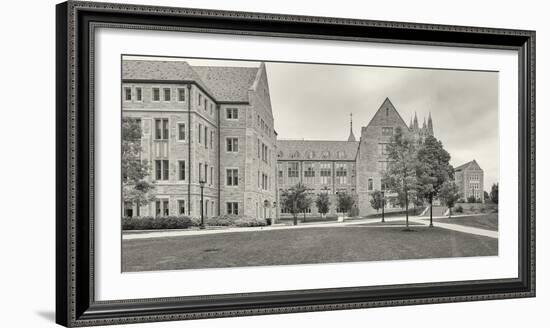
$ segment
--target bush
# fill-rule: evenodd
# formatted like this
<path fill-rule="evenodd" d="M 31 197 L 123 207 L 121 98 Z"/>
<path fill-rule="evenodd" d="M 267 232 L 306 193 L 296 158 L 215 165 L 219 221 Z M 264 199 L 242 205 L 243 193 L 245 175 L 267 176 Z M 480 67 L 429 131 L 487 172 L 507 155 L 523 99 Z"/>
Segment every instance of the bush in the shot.
<path fill-rule="evenodd" d="M 122 218 L 122 230 L 140 230 L 175 229 L 186 229 L 190 227 L 198 226 L 201 222 L 199 220 L 185 216 L 170 216 L 166 217 L 150 217 L 128 218 L 129 217 Z"/>
<path fill-rule="evenodd" d="M 260 219 L 249 217 L 245 217 L 233 215 L 223 215 L 221 216 L 213 217 L 206 219 L 206 224 L 212 226 L 226 226 L 247 227 L 251 227 L 266 226 L 267 224 L 265 219 Z"/>
<path fill-rule="evenodd" d="M 459 205 L 456 207 L 455 206 L 454 212 L 457 213 L 463 213 L 463 207 Z"/>

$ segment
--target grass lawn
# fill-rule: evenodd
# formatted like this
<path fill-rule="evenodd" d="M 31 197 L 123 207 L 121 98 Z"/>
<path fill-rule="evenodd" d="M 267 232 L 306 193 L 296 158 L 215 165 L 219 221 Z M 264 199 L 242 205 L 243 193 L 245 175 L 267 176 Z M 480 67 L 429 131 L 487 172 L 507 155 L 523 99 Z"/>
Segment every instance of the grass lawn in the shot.
<path fill-rule="evenodd" d="M 304 218 L 303 215 L 298 215 L 297 219 L 298 223 L 303 223 L 324 222 L 336 222 L 339 218 L 335 216 L 323 217 L 316 216 L 318 217 L 306 217 L 304 222 Z M 285 217 L 283 218 L 279 218 L 279 223 L 283 223 L 287 224 L 292 225 L 294 221 L 294 217 Z"/>
<path fill-rule="evenodd" d="M 410 259 L 479 256 L 495 256 L 498 252 L 498 239 L 463 233 L 439 228 L 413 227 L 414 232 L 404 232 L 402 227 L 348 227 L 312 228 L 239 232 L 203 235 L 127 240 L 122 241 L 123 272 L 138 271 L 164 270 L 279 265 Z"/>
<path fill-rule="evenodd" d="M 404 220 L 400 220 L 398 221 L 385 221 L 383 224 L 381 221 L 371 222 L 363 224 L 358 224 L 355 226 L 387 226 L 402 225 L 406 225 L 406 221 Z M 422 225 L 422 224 L 410 221 L 409 222 L 409 226 L 415 226 Z"/>
<path fill-rule="evenodd" d="M 434 222 L 450 223 L 455 224 L 467 226 L 494 231 L 498 231 L 498 213 L 493 213 L 489 214 L 482 214 L 474 216 L 463 217 L 434 219 Z"/>

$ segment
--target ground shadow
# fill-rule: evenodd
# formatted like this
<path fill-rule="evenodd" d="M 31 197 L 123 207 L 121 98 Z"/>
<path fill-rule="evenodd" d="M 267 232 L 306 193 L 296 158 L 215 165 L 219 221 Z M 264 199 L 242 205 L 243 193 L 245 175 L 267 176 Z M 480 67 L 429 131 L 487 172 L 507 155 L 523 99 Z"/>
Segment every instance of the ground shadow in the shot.
<path fill-rule="evenodd" d="M 42 310 L 36 312 L 37 315 L 47 320 L 48 321 L 55 322 L 55 313 L 54 311 L 46 310 Z"/>

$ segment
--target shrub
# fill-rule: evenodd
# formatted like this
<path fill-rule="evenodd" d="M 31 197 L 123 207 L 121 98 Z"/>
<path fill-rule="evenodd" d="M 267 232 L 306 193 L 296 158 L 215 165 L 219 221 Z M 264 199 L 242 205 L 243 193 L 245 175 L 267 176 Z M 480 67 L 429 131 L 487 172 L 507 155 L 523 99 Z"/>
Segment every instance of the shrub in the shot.
<path fill-rule="evenodd" d="M 156 217 L 122 218 L 122 230 L 145 230 L 168 229 L 186 229 L 190 227 L 197 226 L 201 223 L 196 219 L 185 216 L 170 216 L 166 217 Z"/>
<path fill-rule="evenodd" d="M 247 217 L 241 217 L 234 221 L 234 225 L 238 227 L 262 227 L 267 225 L 266 220 L 264 219 L 255 218 Z"/>
<path fill-rule="evenodd" d="M 456 207 L 455 206 L 454 212 L 457 213 L 463 213 L 463 207 L 459 205 Z"/>
<path fill-rule="evenodd" d="M 208 218 L 204 221 L 206 225 L 215 226 L 230 226 L 234 225 L 235 219 L 236 221 L 239 217 L 235 215 L 220 215 L 222 216 L 217 216 Z"/>

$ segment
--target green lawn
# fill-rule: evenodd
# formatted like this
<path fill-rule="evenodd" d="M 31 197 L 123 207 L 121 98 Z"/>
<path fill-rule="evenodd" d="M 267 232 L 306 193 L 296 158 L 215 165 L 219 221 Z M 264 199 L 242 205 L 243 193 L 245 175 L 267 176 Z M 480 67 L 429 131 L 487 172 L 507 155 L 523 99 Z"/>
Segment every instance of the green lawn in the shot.
<path fill-rule="evenodd" d="M 366 223 L 364 224 L 359 224 L 355 226 L 387 226 L 402 225 L 406 225 L 406 221 L 404 220 L 400 220 L 396 221 L 387 221 L 383 222 L 379 221 Z M 409 226 L 415 226 L 422 225 L 422 224 L 410 221 L 409 222 Z"/>
<path fill-rule="evenodd" d="M 346 227 L 290 229 L 281 230 L 237 232 L 217 234 L 129 240 L 122 240 L 123 272 L 140 271 L 254 266 L 324 263 L 364 261 L 479 256 L 495 256 L 498 252 L 498 239 L 457 232 L 440 228 L 414 227 L 412 232 L 405 232 L 402 227 L 364 227 L 348 226 Z"/>
<path fill-rule="evenodd" d="M 498 213 L 493 213 L 489 214 L 482 215 L 484 214 L 474 216 L 450 218 L 434 219 L 434 222 L 450 223 L 478 228 L 495 231 L 498 231 Z"/>

